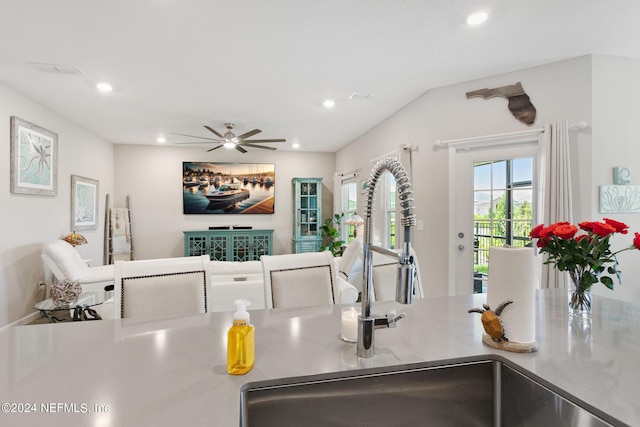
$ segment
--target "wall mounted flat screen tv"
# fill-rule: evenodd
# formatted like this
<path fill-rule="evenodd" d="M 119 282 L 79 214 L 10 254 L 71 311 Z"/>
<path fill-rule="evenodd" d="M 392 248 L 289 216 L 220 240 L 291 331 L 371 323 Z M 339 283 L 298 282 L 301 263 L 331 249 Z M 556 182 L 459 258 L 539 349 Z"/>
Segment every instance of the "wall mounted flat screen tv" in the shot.
<path fill-rule="evenodd" d="M 204 162 L 183 162 L 182 179 L 183 183 L 183 214 L 274 214 L 275 164 L 258 163 L 226 163 Z"/>

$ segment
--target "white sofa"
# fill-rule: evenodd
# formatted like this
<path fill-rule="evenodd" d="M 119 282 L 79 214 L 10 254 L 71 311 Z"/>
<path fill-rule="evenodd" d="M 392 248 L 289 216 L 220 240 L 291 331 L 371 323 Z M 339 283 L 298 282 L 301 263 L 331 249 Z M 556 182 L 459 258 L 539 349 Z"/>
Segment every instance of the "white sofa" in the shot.
<path fill-rule="evenodd" d="M 245 299 L 250 301 L 251 305 L 247 309 L 260 309 L 265 308 L 263 271 L 261 261 L 230 262 L 232 261 L 211 261 L 211 279 L 212 311 L 233 311 L 235 308 L 234 301 L 237 299 Z"/>

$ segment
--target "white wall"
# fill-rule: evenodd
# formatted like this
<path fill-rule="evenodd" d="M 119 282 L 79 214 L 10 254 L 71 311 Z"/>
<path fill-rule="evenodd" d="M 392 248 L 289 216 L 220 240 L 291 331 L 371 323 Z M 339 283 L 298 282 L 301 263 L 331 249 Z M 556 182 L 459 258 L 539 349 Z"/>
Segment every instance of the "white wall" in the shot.
<path fill-rule="evenodd" d="M 594 56 L 593 65 L 593 153 L 591 165 L 590 206 L 591 218 L 599 219 L 605 216 L 624 222 L 630 226 L 630 234 L 623 236 L 616 236 L 611 240 L 612 248 L 617 250 L 631 244 L 635 232 L 640 232 L 640 214 L 599 214 L 599 185 L 613 185 L 613 166 L 627 166 L 632 170 L 631 181 L 632 185 L 640 185 L 640 127 L 638 126 L 640 114 L 640 86 L 637 81 L 640 71 L 640 61 L 616 57 Z M 622 252 L 619 256 L 620 268 L 622 272 L 622 285 L 616 285 L 613 292 L 602 286 L 595 286 L 596 294 L 640 303 L 640 252 L 635 250 Z"/>
<path fill-rule="evenodd" d="M 467 99 L 464 93 L 477 89 L 498 87 L 521 82 L 537 111 L 537 117 L 533 127 L 539 127 L 548 122 L 567 120 L 572 123 L 581 120 L 591 123 L 591 56 L 574 59 L 431 90 L 421 96 L 338 152 L 336 159 L 336 171 L 345 171 L 360 167 L 365 178 L 372 167 L 368 160 L 389 152 L 401 144 L 418 145 L 419 150 L 413 153 L 413 183 L 417 218 L 425 222 L 424 230 L 414 232 L 414 246 L 419 257 L 426 296 L 448 295 L 448 269 L 449 255 L 454 256 L 455 248 L 449 248 L 448 224 L 450 219 L 448 185 L 448 150 L 433 151 L 433 141 L 485 135 L 524 130 L 531 128 L 515 119 L 508 110 L 507 101 L 501 98 L 486 100 L 479 98 Z M 587 133 L 573 135 L 574 145 L 580 151 L 573 154 L 579 159 L 589 158 L 576 172 L 580 178 L 590 176 L 590 149 L 591 135 Z M 587 183 L 577 179 L 576 185 L 582 205 L 589 207 L 591 191 Z M 363 210 L 363 200 L 358 200 L 359 210 Z"/>
<path fill-rule="evenodd" d="M 209 226 L 222 225 L 251 225 L 255 229 L 274 229 L 274 254 L 290 253 L 292 249 L 292 210 L 291 179 L 295 177 L 323 177 L 323 218 L 332 216 L 333 176 L 335 165 L 335 154 L 285 151 L 273 151 L 254 149 L 242 154 L 234 150 L 221 149 L 206 153 L 207 146 L 195 148 L 126 145 L 116 145 L 115 150 L 115 162 L 117 166 L 114 207 L 124 207 L 127 194 L 130 198 L 132 222 L 132 232 L 137 259 L 183 256 L 183 230 L 207 230 Z M 275 163 L 275 214 L 195 215 L 184 215 L 182 203 L 182 161 L 199 161 L 265 163 Z"/>
<path fill-rule="evenodd" d="M 2 209 L 2 225 L 0 229 L 0 327 L 32 313 L 34 304 L 43 297 L 36 284 L 43 278 L 41 257 L 41 243 L 61 238 L 70 232 L 70 194 L 71 174 L 79 175 L 98 180 L 100 195 L 113 191 L 113 149 L 111 144 L 88 132 L 56 113 L 5 86 L 0 83 L 0 133 L 3 143 L 0 158 L 2 165 L 0 176 L 0 205 Z M 10 193 L 10 116 L 16 116 L 47 129 L 58 134 L 58 187 L 57 196 L 38 196 Z M 101 225 L 97 230 L 83 231 L 89 243 L 78 248 L 83 258 L 90 258 L 99 264 L 102 260 L 103 230 Z M 103 202 L 101 200 L 99 210 L 100 225 L 104 222 Z"/>

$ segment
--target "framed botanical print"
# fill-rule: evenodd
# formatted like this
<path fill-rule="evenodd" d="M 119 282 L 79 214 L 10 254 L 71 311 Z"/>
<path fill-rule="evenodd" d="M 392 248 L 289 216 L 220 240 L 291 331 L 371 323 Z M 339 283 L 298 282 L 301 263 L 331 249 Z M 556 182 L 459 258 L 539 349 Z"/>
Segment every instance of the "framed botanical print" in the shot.
<path fill-rule="evenodd" d="M 10 119 L 11 137 L 11 149 L 10 174 L 11 192 L 16 193 L 49 196 L 57 196 L 57 163 L 58 141 L 57 134 L 13 115 Z"/>
<path fill-rule="evenodd" d="M 74 231 L 97 229 L 98 225 L 98 208 L 99 182 L 96 180 L 76 175 L 71 175 L 71 230 Z"/>

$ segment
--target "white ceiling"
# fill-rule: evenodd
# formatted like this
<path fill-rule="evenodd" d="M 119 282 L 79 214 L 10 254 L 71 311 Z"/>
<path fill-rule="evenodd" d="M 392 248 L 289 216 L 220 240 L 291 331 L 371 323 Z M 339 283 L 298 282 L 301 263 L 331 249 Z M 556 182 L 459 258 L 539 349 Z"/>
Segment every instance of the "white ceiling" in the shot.
<path fill-rule="evenodd" d="M 272 144 L 282 150 L 291 150 L 290 142 L 298 142 L 304 151 L 336 151 L 426 91 L 438 87 L 591 53 L 640 58 L 640 0 L 325 0 L 312 2 L 308 0 L 0 0 L 0 81 L 113 143 L 154 144 L 158 134 L 166 135 L 168 143 L 198 140 L 174 136 L 170 132 L 212 137 L 203 124 L 223 132 L 225 122 L 236 123 L 236 135 L 258 127 L 264 131 L 254 138 L 286 138 L 288 143 Z M 45 73 L 34 68 L 30 63 L 45 63 L 76 67 L 82 75 Z M 487 10 L 491 15 L 484 26 L 472 29 L 465 24 L 465 15 L 477 9 Z M 93 86 L 104 79 L 116 88 L 109 94 L 99 94 Z M 352 92 L 375 95 L 366 100 L 348 100 Z M 330 111 L 321 106 L 324 98 L 334 98 L 337 105 Z"/>

